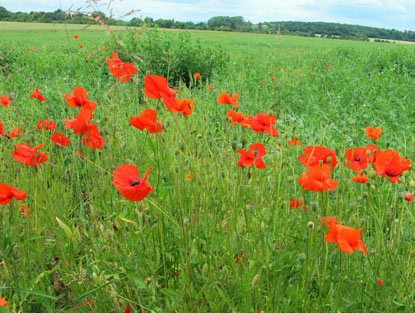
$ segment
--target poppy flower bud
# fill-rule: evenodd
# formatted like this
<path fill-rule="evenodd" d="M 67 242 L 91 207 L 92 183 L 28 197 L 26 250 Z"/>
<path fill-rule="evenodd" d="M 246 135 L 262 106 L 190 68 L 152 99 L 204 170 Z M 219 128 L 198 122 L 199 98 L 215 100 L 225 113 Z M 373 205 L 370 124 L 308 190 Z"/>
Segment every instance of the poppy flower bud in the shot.
<path fill-rule="evenodd" d="M 233 140 L 231 143 L 231 145 L 234 151 L 235 150 L 237 149 L 237 141 Z"/>
<path fill-rule="evenodd" d="M 288 176 L 288 178 L 287 178 L 289 182 L 292 182 L 296 179 L 292 176 Z"/>
<path fill-rule="evenodd" d="M 376 177 L 376 172 L 372 170 L 373 171 L 369 171 L 369 178 L 372 179 Z"/>
<path fill-rule="evenodd" d="M 305 263 L 306 259 L 305 253 L 299 253 L 298 258 L 299 256 L 299 261 L 303 263 L 304 261 Z"/>
<path fill-rule="evenodd" d="M 240 149 L 244 148 L 243 147 L 243 144 L 241 143 L 240 143 L 236 146 Z"/>
<path fill-rule="evenodd" d="M 411 201 L 412 199 L 412 197 L 411 193 L 405 193 L 404 195 L 404 199 L 407 201 Z"/>
<path fill-rule="evenodd" d="M 311 201 L 310 204 L 311 208 L 315 211 L 319 208 L 319 205 L 318 201 Z"/>
<path fill-rule="evenodd" d="M 257 286 L 260 282 L 260 276 L 258 273 L 257 276 L 256 274 L 252 280 L 251 284 L 253 287 Z"/>
<path fill-rule="evenodd" d="M 307 227 L 310 231 L 314 229 L 314 223 L 310 221 L 310 222 L 307 223 Z"/>
<path fill-rule="evenodd" d="M 200 139 L 202 138 L 202 134 L 198 133 L 200 134 L 197 134 L 197 138 Z"/>
<path fill-rule="evenodd" d="M 368 194 L 367 190 L 366 192 L 365 190 L 362 194 L 363 199 L 364 198 L 367 198 Z"/>
<path fill-rule="evenodd" d="M 184 218 L 183 221 L 184 226 L 187 226 L 190 222 L 188 218 Z"/>
<path fill-rule="evenodd" d="M 202 275 L 205 277 L 207 277 L 209 273 L 209 267 L 207 263 L 205 263 L 202 268 Z"/>
<path fill-rule="evenodd" d="M 327 162 L 330 163 L 332 162 L 332 157 L 328 156 L 327 158 Z"/>
<path fill-rule="evenodd" d="M 370 184 L 370 188 L 373 192 L 374 191 L 376 190 L 376 186 L 372 184 L 371 186 Z"/>
<path fill-rule="evenodd" d="M 319 160 L 320 167 L 321 166 L 325 163 L 324 162 L 323 160 Z"/>
<path fill-rule="evenodd" d="M 415 181 L 411 179 L 409 182 L 409 186 L 411 187 L 415 187 Z"/>

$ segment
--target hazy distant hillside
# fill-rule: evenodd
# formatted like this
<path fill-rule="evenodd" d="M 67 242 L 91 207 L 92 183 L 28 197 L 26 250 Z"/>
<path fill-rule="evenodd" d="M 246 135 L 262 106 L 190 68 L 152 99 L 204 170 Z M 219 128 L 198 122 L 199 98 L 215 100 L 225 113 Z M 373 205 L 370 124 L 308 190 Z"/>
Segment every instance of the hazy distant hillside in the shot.
<path fill-rule="evenodd" d="M 51 23 L 61 23 L 92 24 L 104 23 L 112 25 L 139 26 L 147 25 L 151 27 L 156 27 L 178 29 L 188 29 L 209 30 L 228 31 L 251 32 L 277 34 L 277 33 L 313 37 L 317 34 L 321 37 L 343 39 L 368 40 L 368 37 L 395 40 L 415 41 L 415 31 L 400 31 L 393 29 L 385 29 L 373 27 L 335 23 L 315 22 L 281 21 L 283 22 L 266 22 L 255 24 L 245 20 L 242 16 L 228 17 L 230 16 L 219 16 L 213 17 L 206 22 L 201 22 L 197 23 L 176 21 L 172 19 L 159 19 L 155 20 L 149 16 L 142 19 L 135 17 L 128 21 L 124 20 L 109 18 L 102 12 L 94 12 L 90 14 L 77 13 L 73 14 L 61 10 L 57 10 L 53 12 L 10 12 L 5 7 L 0 7 L 0 21 L 32 22 Z"/>

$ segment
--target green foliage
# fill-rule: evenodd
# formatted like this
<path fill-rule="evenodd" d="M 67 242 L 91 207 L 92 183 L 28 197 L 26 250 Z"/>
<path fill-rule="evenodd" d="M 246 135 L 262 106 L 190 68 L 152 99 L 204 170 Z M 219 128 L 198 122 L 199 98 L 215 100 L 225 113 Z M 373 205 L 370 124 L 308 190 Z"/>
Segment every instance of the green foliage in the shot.
<path fill-rule="evenodd" d="M 349 182 L 354 174 L 343 163 L 345 149 L 375 143 L 363 135 L 366 126 L 380 126 L 384 131 L 376 143 L 381 149 L 397 149 L 405 158 L 414 159 L 415 82 L 412 46 L 385 45 L 381 43 L 219 32 L 192 32 L 184 37 L 182 47 L 199 39 L 200 53 L 221 43 L 226 54 L 223 70 L 213 70 L 208 80 L 198 81 L 198 88 L 189 88 L 178 82 L 179 96 L 195 100 L 195 111 L 187 118 L 168 112 L 159 101 L 143 97 L 141 76 L 123 84 L 110 74 L 105 61 L 113 47 L 123 60 L 142 66 L 140 71 L 158 74 L 167 68 L 158 65 L 161 59 L 180 53 L 174 46 L 180 35 L 159 31 L 137 38 L 131 33 L 121 35 L 123 45 L 113 41 L 103 50 L 102 42 L 111 41 L 105 33 L 68 27 L 69 31 L 49 31 L 57 26 L 48 24 L 44 32 L 3 32 L 0 50 L 4 69 L 0 71 L 0 95 L 10 93 L 13 111 L 0 106 L 0 119 L 6 132 L 15 127 L 22 127 L 20 137 L 10 139 L 0 136 L 0 182 L 28 192 L 23 202 L 31 210 L 28 217 L 21 214 L 17 200 L 0 207 L 0 296 L 9 301 L 9 306 L 0 310 L 22 312 L 123 312 L 126 305 L 136 312 L 414 312 L 415 294 L 412 281 L 415 265 L 414 203 L 403 200 L 403 192 L 415 192 L 415 175 L 412 169 L 401 177 L 403 184 L 394 184 L 368 170 L 369 185 Z M 337 192 L 315 193 L 302 190 L 296 180 L 305 169 L 297 161 L 305 145 L 321 145 L 337 151 L 338 163 L 330 177 L 339 182 Z M 91 150 L 79 143 L 79 136 L 64 128 L 63 120 L 73 118 L 80 110 L 67 106 L 63 97 L 76 86 L 85 87 L 90 100 L 98 103 L 91 122 L 96 124 L 105 142 L 103 150 Z M 251 116 L 263 112 L 277 115 L 278 137 L 270 137 L 230 123 L 225 117 L 228 106 L 215 103 L 221 91 L 240 94 L 238 110 Z M 141 176 L 150 165 L 151 169 L 147 181 L 155 191 L 138 204 L 125 200 L 111 183 L 114 169 L 125 162 L 137 165 Z M 339 222 L 357 229 L 362 228 L 362 239 L 368 251 L 368 258 L 358 251 L 345 255 L 334 243 L 323 241 L 328 229 L 319 223 L 319 217 L 336 216 Z M 15 161 L 12 156 L 15 144 L 44 144 L 40 152 L 48 154 L 48 160 L 35 170 Z M 239 168 L 237 149 L 246 149 L 256 141 L 265 144 L 267 169 Z M 138 115 L 146 108 L 157 109 L 157 121 L 163 124 L 163 131 L 154 135 L 140 131 L 129 124 L 129 117 Z M 51 119 L 72 142 L 67 148 L 56 147 L 50 140 L 50 132 L 35 128 L 39 119 Z M 306 211 L 288 206 L 293 198 L 304 198 Z M 47 100 L 42 103 L 27 96 L 37 87 Z M 148 57 L 141 62 L 141 46 L 127 40 L 143 40 Z M 286 142 L 295 136 L 302 146 L 291 146 Z M 86 156 L 76 156 L 79 150 Z"/>
<path fill-rule="evenodd" d="M 161 75 L 167 78 L 168 82 L 172 85 L 178 86 L 180 82 L 184 82 L 189 87 L 195 73 L 199 72 L 205 80 L 211 79 L 214 73 L 221 71 L 227 64 L 229 58 L 221 45 L 210 46 L 202 45 L 200 40 L 191 38 L 189 33 L 181 32 L 177 33 L 161 31 L 157 29 L 146 28 L 146 29 L 138 31 L 131 30 L 125 35 L 114 41 L 113 49 L 117 51 L 123 51 L 125 59 L 135 63 L 143 74 Z"/>

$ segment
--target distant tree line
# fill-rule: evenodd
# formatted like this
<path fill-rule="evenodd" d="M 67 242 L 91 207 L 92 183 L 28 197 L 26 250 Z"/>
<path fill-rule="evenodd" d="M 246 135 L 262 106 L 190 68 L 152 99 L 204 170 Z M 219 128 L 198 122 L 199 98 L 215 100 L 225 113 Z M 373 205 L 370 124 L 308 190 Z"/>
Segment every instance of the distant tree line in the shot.
<path fill-rule="evenodd" d="M 57 10 L 53 12 L 11 12 L 0 6 L 0 21 L 55 23 L 92 24 L 104 23 L 110 25 L 129 26 L 139 27 L 145 25 L 152 27 L 157 27 L 171 29 L 184 29 L 207 30 L 230 31 L 273 34 L 294 35 L 312 37 L 317 36 L 327 38 L 361 40 L 366 41 L 370 38 L 396 40 L 415 41 L 415 32 L 407 30 L 403 31 L 364 26 L 334 23 L 318 22 L 299 22 L 295 21 L 283 22 L 264 22 L 256 24 L 244 20 L 243 16 L 218 16 L 210 18 L 207 23 L 203 22 L 196 23 L 176 21 L 173 19 L 159 19 L 155 20 L 151 17 L 139 18 L 135 17 L 128 21 L 107 17 L 105 13 L 97 11 L 89 14 L 79 13 L 69 13 L 61 10 Z"/>

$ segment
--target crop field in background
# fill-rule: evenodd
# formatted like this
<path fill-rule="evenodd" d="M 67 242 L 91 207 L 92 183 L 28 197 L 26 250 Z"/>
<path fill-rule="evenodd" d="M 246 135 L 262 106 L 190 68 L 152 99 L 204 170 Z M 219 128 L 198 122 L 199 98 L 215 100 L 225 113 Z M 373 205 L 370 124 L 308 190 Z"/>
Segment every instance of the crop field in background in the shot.
<path fill-rule="evenodd" d="M 0 312 L 372 312 L 415 312 L 415 204 L 415 175 L 412 169 L 403 170 L 403 164 L 415 159 L 415 46 L 368 42 L 239 33 L 112 28 L 109 34 L 97 26 L 6 23 L 0 22 L 0 96 L 8 95 L 12 106 L 0 106 L 0 119 L 6 134 L 16 128 L 22 129 L 18 137 L 0 136 L 0 182 L 26 192 L 26 197 L 0 206 L 0 297 L 8 302 L 7 307 L 0 306 Z M 86 88 L 88 100 L 97 103 L 91 122 L 97 125 L 103 141 L 102 148 L 90 149 L 72 129 L 65 129 L 65 119 L 73 119 L 81 110 L 67 105 L 64 94 L 72 94 L 74 87 Z M 321 170 L 329 168 L 330 176 L 338 185 L 324 191 L 311 191 L 299 184 L 309 170 L 298 161 L 306 146 L 321 146 L 331 150 L 330 157 L 315 161 Z M 188 116 L 170 112 L 162 101 L 148 97 L 144 82 L 145 75 L 160 75 L 167 79 L 169 86 L 181 92 L 175 96 L 194 101 L 194 111 Z M 123 163 L 138 167 L 140 179 L 151 166 L 146 182 L 154 189 L 141 201 L 128 201 L 113 184 L 113 172 Z M 259 113 L 274 115 L 278 137 L 233 123 L 226 117 L 229 109 L 254 117 Z M 348 149 L 367 146 L 374 143 L 380 151 L 360 172 L 368 177 L 367 183 L 349 181 L 358 174 L 346 166 Z M 12 156 L 17 144 L 45 145 L 37 151 L 47 155 L 47 160 L 36 166 L 23 165 Z M 122 61 L 131 63 L 138 71 L 128 82 L 121 82 L 112 75 L 106 63 L 115 50 Z M 155 110 L 163 131 L 153 133 L 133 127 L 129 120 L 150 108 Z M 242 153 L 255 143 L 263 144 L 267 153 L 262 159 L 267 168 L 237 166 Z M 346 251 L 341 227 L 324 217 L 335 217 L 340 224 L 360 230 L 367 257 L 355 241 L 348 241 L 353 251 Z M 216 101 L 222 92 L 238 95 L 238 108 Z M 65 147 L 55 146 L 51 139 L 52 132 L 65 134 L 71 143 Z M 381 154 L 390 149 L 400 153 L 399 162 L 390 155 L 379 170 Z M 378 141 L 364 135 L 368 126 L 382 128 Z M 37 129 L 40 119 L 56 122 L 56 130 Z M 44 97 L 45 102 L 29 97 L 36 87 Z M 365 148 L 361 158 L 370 157 Z M 290 206 L 296 198 L 300 207 Z M 301 145 L 293 145 L 294 137 Z"/>

